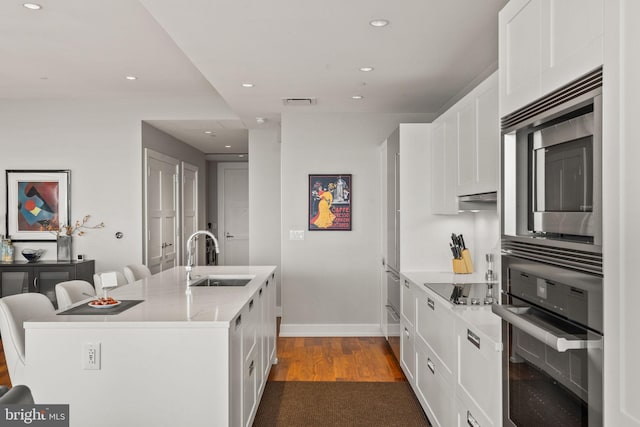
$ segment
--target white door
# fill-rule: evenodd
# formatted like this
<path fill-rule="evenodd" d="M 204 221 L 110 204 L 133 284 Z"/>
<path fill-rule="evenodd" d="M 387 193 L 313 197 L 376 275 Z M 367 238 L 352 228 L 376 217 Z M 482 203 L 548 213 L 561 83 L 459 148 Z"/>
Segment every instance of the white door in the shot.
<path fill-rule="evenodd" d="M 182 235 L 181 244 L 185 246 L 187 237 L 192 235 L 198 228 L 198 167 L 184 162 L 182 162 Z M 182 254 L 184 264 L 186 264 L 186 247 L 183 247 Z M 198 260 L 198 245 L 196 245 L 195 260 Z"/>
<path fill-rule="evenodd" d="M 248 177 L 248 163 L 219 163 L 218 170 L 218 210 L 220 257 L 220 265 L 249 265 L 249 236 Z"/>
<path fill-rule="evenodd" d="M 177 216 L 178 208 L 177 185 L 179 162 L 171 157 L 146 149 L 145 154 L 146 167 L 145 182 L 145 207 L 147 243 L 145 249 L 145 256 L 146 264 L 153 274 L 177 266 L 177 252 L 178 220 Z"/>

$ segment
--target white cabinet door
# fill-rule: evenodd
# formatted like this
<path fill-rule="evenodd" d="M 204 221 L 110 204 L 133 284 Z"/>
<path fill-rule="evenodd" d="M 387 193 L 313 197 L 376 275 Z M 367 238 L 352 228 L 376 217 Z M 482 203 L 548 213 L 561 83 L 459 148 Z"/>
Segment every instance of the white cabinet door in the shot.
<path fill-rule="evenodd" d="M 600 66 L 603 62 L 603 0 L 546 0 L 542 3 L 541 26 L 542 47 L 541 80 L 542 95 L 549 93 L 592 70 Z"/>
<path fill-rule="evenodd" d="M 477 169 L 474 193 L 481 193 L 497 191 L 499 179 L 499 160 L 500 126 L 498 112 L 498 76 L 496 72 L 484 82 L 475 100 L 476 104 L 477 128 L 477 141 L 475 165 Z"/>
<path fill-rule="evenodd" d="M 465 97 L 458 109 L 458 155 L 457 182 L 456 195 L 475 194 L 474 187 L 476 180 L 476 163 L 477 153 L 476 148 L 477 144 L 476 137 L 476 110 L 475 99 L 472 97 Z"/>
<path fill-rule="evenodd" d="M 433 121 L 431 151 L 431 183 L 432 191 L 431 195 L 432 209 L 432 213 L 437 214 L 446 214 L 445 203 L 445 173 L 446 169 L 445 164 L 445 124 L 443 120 Z"/>
<path fill-rule="evenodd" d="M 445 179 L 444 202 L 443 208 L 445 213 L 454 214 L 458 214 L 458 204 L 456 190 L 457 185 L 458 149 L 458 117 L 457 113 L 449 114 L 445 113 L 444 121 L 445 125 L 445 154 L 444 163 L 445 171 L 444 175 Z"/>
<path fill-rule="evenodd" d="M 490 421 L 490 425 L 500 425 L 502 401 L 501 384 L 501 344 L 492 341 L 475 327 L 457 318 L 456 334 L 457 338 L 458 372 L 456 378 L 456 393 L 464 396 L 476 406 L 477 410 L 473 410 L 476 419 L 481 416 Z M 486 314 L 495 317 L 495 328 L 499 327 L 500 320 L 491 313 Z"/>
<path fill-rule="evenodd" d="M 512 0 L 499 12 L 499 59 L 500 81 L 500 117 L 514 111 L 539 97 L 541 85 L 541 33 L 542 29 L 540 24 L 542 9 L 542 0 Z"/>
<path fill-rule="evenodd" d="M 426 343 L 433 351 L 441 363 L 443 370 L 441 374 L 453 378 L 456 370 L 456 350 L 455 327 L 456 318 L 450 307 L 445 303 L 441 302 L 441 298 L 427 291 L 428 292 L 421 292 L 417 299 L 416 328 L 416 335 Z"/>
<path fill-rule="evenodd" d="M 243 373 L 242 331 L 242 314 L 238 314 L 235 319 L 231 322 L 229 337 L 230 341 L 230 357 L 229 361 L 230 371 L 229 375 L 230 387 L 230 426 L 236 426 L 243 425 L 243 412 L 242 407 L 243 397 L 242 393 Z"/>
<path fill-rule="evenodd" d="M 428 347 L 418 340 L 416 342 L 416 388 L 418 397 L 422 404 L 429 419 L 434 426 L 448 427 L 453 425 L 454 413 L 453 385 L 447 381 L 447 374 L 443 372 L 443 368 L 439 360 Z"/>
<path fill-rule="evenodd" d="M 416 357 L 415 350 L 415 333 L 413 327 L 407 324 L 403 317 L 401 320 L 401 334 L 400 363 L 407 380 L 413 385 L 415 385 L 415 361 Z"/>
<path fill-rule="evenodd" d="M 603 32 L 604 0 L 512 0 L 501 10 L 499 17 L 500 118 L 530 103 L 598 67 L 603 63 Z"/>
<path fill-rule="evenodd" d="M 412 283 L 405 278 L 402 279 L 401 294 L 401 312 L 402 316 L 408 325 L 413 329 L 415 325 L 416 307 L 416 298 L 412 287 Z"/>

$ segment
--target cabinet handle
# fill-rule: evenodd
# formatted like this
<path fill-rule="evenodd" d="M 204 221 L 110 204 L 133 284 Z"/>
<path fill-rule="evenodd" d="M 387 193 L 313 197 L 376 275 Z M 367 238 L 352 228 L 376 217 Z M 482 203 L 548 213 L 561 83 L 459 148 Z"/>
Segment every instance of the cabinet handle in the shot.
<path fill-rule="evenodd" d="M 263 290 L 264 289 L 260 288 L 259 293 L 259 297 L 263 296 L 262 295 Z"/>
<path fill-rule="evenodd" d="M 235 323 L 236 328 L 240 326 L 242 322 L 241 317 L 243 316 L 239 315 L 236 320 Z"/>
<path fill-rule="evenodd" d="M 467 411 L 467 424 L 471 427 L 480 427 L 480 425 L 475 419 L 470 412 L 471 411 Z"/>
<path fill-rule="evenodd" d="M 252 309 L 254 304 L 254 300 L 252 300 L 254 299 L 250 300 L 249 305 L 249 310 L 251 310 Z"/>
<path fill-rule="evenodd" d="M 406 327 L 404 328 L 405 334 L 407 337 L 408 338 L 410 338 L 410 334 L 407 328 Z"/>
<path fill-rule="evenodd" d="M 480 349 L 480 337 L 471 331 L 472 330 L 467 329 L 467 339 L 475 346 L 479 349 Z"/>
<path fill-rule="evenodd" d="M 254 370 L 254 360 L 252 360 L 250 365 L 249 368 L 249 376 L 251 376 Z"/>
<path fill-rule="evenodd" d="M 430 299 L 432 298 L 427 298 L 427 303 L 430 309 L 435 310 L 435 304 L 434 300 Z"/>
<path fill-rule="evenodd" d="M 267 280 L 265 284 L 266 287 L 270 286 L 269 285 L 269 280 Z"/>
<path fill-rule="evenodd" d="M 409 281 L 408 283 L 405 279 L 404 283 L 404 287 L 408 289 L 409 289 Z"/>
<path fill-rule="evenodd" d="M 38 277 L 35 277 L 33 281 L 33 284 L 36 291 L 39 291 L 38 286 Z"/>
<path fill-rule="evenodd" d="M 427 361 L 427 366 L 432 373 L 433 374 L 435 374 L 435 366 L 433 362 L 432 362 L 430 358 L 428 358 Z"/>

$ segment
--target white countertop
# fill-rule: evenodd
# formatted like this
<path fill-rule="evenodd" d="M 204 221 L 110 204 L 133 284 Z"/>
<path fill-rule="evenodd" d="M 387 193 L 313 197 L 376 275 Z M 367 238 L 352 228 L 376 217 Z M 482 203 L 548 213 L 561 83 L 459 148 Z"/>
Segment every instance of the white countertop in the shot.
<path fill-rule="evenodd" d="M 190 296 L 186 291 L 186 269 L 182 266 L 165 271 L 134 283 L 118 287 L 108 293 L 117 300 L 143 300 L 143 302 L 117 315 L 102 315 L 97 308 L 95 315 L 54 315 L 25 322 L 25 329 L 36 328 L 58 328 L 63 325 L 70 328 L 83 327 L 111 328 L 116 327 L 157 327 L 162 326 L 185 327 L 227 327 L 233 319 L 265 280 L 275 271 L 276 266 L 197 266 L 193 268 L 192 277 L 194 282 L 199 276 L 220 275 L 229 275 L 256 276 L 244 287 L 190 287 Z M 91 298 L 78 304 L 86 304 Z"/>
<path fill-rule="evenodd" d="M 429 288 L 424 284 L 439 284 L 492 283 L 494 291 L 494 298 L 499 294 L 500 286 L 498 281 L 486 282 L 484 272 L 480 273 L 462 274 L 457 274 L 450 272 L 414 271 L 402 271 L 401 274 L 413 283 L 426 292 L 431 292 L 435 296 L 450 306 L 453 312 L 465 321 L 475 326 L 492 341 L 497 344 L 501 343 L 501 319 L 492 312 L 490 304 L 470 305 L 458 305 L 453 303 L 440 295 L 434 290 Z M 483 298 L 487 288 L 482 289 L 475 289 L 480 291 L 478 295 L 469 295 L 472 297 Z"/>

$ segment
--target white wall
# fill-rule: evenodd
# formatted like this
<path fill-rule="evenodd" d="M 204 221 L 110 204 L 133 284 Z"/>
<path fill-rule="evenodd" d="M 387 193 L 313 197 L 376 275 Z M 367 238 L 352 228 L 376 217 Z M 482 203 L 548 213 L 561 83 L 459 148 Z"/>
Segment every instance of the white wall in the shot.
<path fill-rule="evenodd" d="M 281 201 L 280 188 L 281 184 L 280 177 L 280 146 L 280 127 L 273 127 L 255 129 L 249 130 L 249 150 L 250 154 L 249 169 L 249 259 L 251 265 L 274 265 L 281 267 L 281 220 L 280 211 Z M 281 272 L 279 267 L 276 273 L 277 295 L 277 306 L 281 307 L 281 294 L 279 285 Z"/>
<path fill-rule="evenodd" d="M 4 99 L 0 104 L 0 169 L 71 169 L 71 213 L 74 220 L 89 213 L 96 222 L 103 221 L 107 227 L 100 230 L 90 230 L 85 236 L 74 238 L 74 253 L 83 253 L 90 259 L 96 259 L 96 270 L 121 269 L 124 265 L 141 259 L 142 241 L 141 121 L 145 119 L 203 119 L 218 116 L 227 117 L 226 106 L 212 104 L 206 99 L 209 94 L 204 93 L 200 98 L 174 99 L 86 99 L 14 101 Z M 47 249 L 46 259 L 56 259 L 55 243 L 17 243 L 17 249 L 28 247 L 41 247 Z M 0 186 L 0 230 L 4 231 L 6 204 L 5 183 Z M 117 240 L 114 236 L 118 230 L 125 234 L 123 239 Z"/>
<path fill-rule="evenodd" d="M 381 257 L 380 163 L 380 143 L 402 122 L 425 122 L 433 117 L 380 114 L 284 113 L 282 119 L 281 174 L 282 220 L 282 316 L 281 335 L 367 335 L 380 334 L 380 287 L 379 272 Z M 308 231 L 308 174 L 352 173 L 353 231 Z M 289 230 L 305 230 L 305 240 L 289 241 Z"/>

